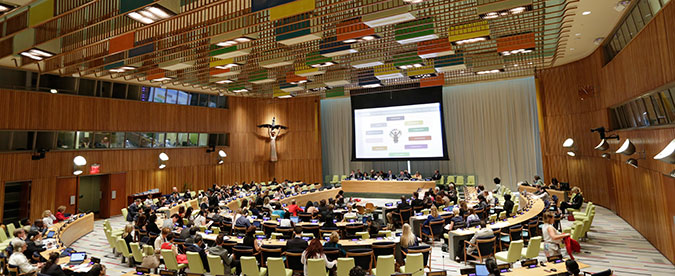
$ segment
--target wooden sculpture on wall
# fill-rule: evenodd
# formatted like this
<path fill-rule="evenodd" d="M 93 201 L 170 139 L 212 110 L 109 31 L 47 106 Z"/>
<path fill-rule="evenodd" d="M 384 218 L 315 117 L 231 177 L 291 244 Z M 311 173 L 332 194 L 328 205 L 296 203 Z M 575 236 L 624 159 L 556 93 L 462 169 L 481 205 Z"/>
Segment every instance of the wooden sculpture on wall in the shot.
<path fill-rule="evenodd" d="M 275 122 L 275 117 L 273 117 L 272 122 L 271 124 L 262 124 L 257 126 L 257 127 L 262 128 L 267 128 L 268 133 L 270 140 L 270 162 L 274 162 L 278 161 L 276 146 L 276 139 L 281 135 L 281 131 L 287 129 L 289 129 L 285 126 L 281 125 L 277 125 Z"/>

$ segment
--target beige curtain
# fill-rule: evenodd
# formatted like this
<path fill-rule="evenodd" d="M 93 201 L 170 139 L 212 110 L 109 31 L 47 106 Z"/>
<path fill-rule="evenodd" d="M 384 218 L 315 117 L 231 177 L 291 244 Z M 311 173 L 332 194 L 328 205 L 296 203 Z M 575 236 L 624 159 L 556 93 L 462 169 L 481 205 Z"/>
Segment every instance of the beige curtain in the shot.
<path fill-rule="evenodd" d="M 535 174 L 542 175 L 543 171 L 539 141 L 534 77 L 443 87 L 443 101 L 445 129 L 449 161 L 410 161 L 411 172 L 419 171 L 424 175 L 431 175 L 436 168 L 443 174 L 462 175 L 476 175 L 478 183 L 493 188 L 492 179 L 496 177 L 502 178 L 502 183 L 514 189 L 518 181 L 526 180 L 530 183 Z M 352 125 L 350 98 L 322 100 L 321 105 L 323 172 L 328 175 L 339 174 L 347 174 L 351 169 L 396 171 L 408 168 L 407 162 L 389 161 L 363 162 L 351 162 Z"/>

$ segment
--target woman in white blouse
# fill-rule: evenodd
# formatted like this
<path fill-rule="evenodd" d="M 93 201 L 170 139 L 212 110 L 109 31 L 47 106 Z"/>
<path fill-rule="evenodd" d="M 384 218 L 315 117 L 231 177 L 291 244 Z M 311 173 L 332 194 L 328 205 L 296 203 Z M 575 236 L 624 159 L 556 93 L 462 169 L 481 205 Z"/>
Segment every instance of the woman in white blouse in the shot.
<path fill-rule="evenodd" d="M 308 273 L 308 259 L 323 259 L 327 268 L 331 269 L 337 264 L 337 260 L 329 261 L 323 251 L 323 247 L 319 239 L 313 239 L 303 253 L 301 259 L 303 265 L 304 275 L 306 276 L 310 276 Z"/>
<path fill-rule="evenodd" d="M 13 266 L 18 267 L 21 273 L 31 273 L 37 271 L 43 265 L 41 264 L 36 266 L 32 265 L 23 253 L 26 250 L 27 246 L 25 242 L 19 239 L 14 239 L 12 242 L 13 252 L 8 261 L 9 265 Z"/>
<path fill-rule="evenodd" d="M 50 210 L 44 210 L 42 214 L 43 220 L 42 218 L 45 227 L 51 227 L 56 219 L 56 218 L 52 213 Z"/>

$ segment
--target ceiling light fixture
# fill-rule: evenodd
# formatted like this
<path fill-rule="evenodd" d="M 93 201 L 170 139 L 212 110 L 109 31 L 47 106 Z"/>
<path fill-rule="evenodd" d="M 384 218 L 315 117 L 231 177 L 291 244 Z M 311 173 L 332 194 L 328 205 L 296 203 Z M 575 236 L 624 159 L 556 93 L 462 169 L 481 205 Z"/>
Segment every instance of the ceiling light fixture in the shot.
<path fill-rule="evenodd" d="M 135 67 L 131 66 L 124 66 L 117 68 L 109 69 L 109 72 L 116 73 L 123 73 L 127 71 L 133 70 L 137 69 Z"/>
<path fill-rule="evenodd" d="M 505 9 L 497 11 L 492 11 L 484 13 L 478 15 L 483 19 L 495 19 L 511 15 L 515 15 L 519 14 L 532 10 L 532 5 L 525 5 L 527 6 L 522 6 L 514 7 L 509 9 Z"/>
<path fill-rule="evenodd" d="M 227 79 L 223 80 L 217 81 L 214 83 L 221 84 L 231 83 L 234 81 Z"/>
<path fill-rule="evenodd" d="M 51 57 L 55 54 L 46 51 L 35 48 L 33 48 L 27 51 L 21 52 L 21 55 L 30 58 L 34 60 L 42 60 L 42 59 Z"/>
<path fill-rule="evenodd" d="M 176 15 L 176 13 L 168 9 L 161 5 L 156 4 L 144 8 L 137 12 L 132 12 L 126 15 L 131 18 L 141 23 L 146 24 L 151 24 L 156 22 L 162 20 L 169 18 Z"/>
<path fill-rule="evenodd" d="M 488 37 L 475 37 L 477 38 L 473 38 L 461 40 L 454 42 L 452 43 L 456 45 L 461 45 L 486 41 L 490 38 Z"/>
<path fill-rule="evenodd" d="M 7 12 L 15 8 L 16 7 L 7 4 L 1 3 L 0 4 L 0 14 L 6 13 Z"/>
<path fill-rule="evenodd" d="M 288 98 L 292 98 L 293 96 L 291 94 L 287 94 L 287 95 L 278 96 L 277 98 L 282 99 Z"/>
<path fill-rule="evenodd" d="M 56 89 L 50 89 L 50 93 L 54 94 L 58 93 L 58 90 Z"/>
<path fill-rule="evenodd" d="M 351 63 L 352 67 L 360 69 L 363 68 L 373 67 L 375 66 L 384 65 L 384 62 L 374 59 L 370 59 L 368 60 L 356 61 Z"/>
<path fill-rule="evenodd" d="M 409 21 L 415 19 L 415 15 L 408 11 L 408 6 L 402 6 L 397 8 L 384 10 L 385 11 L 374 13 L 370 13 L 363 16 L 362 19 L 363 23 L 367 25 L 372 28 L 403 22 Z"/>
<path fill-rule="evenodd" d="M 585 15 L 583 16 L 591 14 L 591 11 L 586 11 L 582 12 L 582 15 Z"/>
<path fill-rule="evenodd" d="M 249 90 L 245 88 L 241 88 L 243 89 L 236 89 L 231 92 L 238 93 L 248 92 Z"/>
<path fill-rule="evenodd" d="M 158 78 L 150 80 L 152 82 L 160 82 L 167 81 L 173 79 L 170 77 L 160 77 L 162 78 Z"/>
<path fill-rule="evenodd" d="M 672 164 L 675 164 L 675 139 L 673 139 L 664 149 L 655 156 L 654 155 L 653 159 Z"/>
<path fill-rule="evenodd" d="M 491 69 L 493 70 L 488 70 L 478 71 L 477 70 L 476 75 L 480 75 L 491 74 L 502 72 L 505 70 L 503 69 Z"/>
<path fill-rule="evenodd" d="M 530 53 L 534 51 L 534 48 L 529 48 L 527 49 L 518 49 L 509 51 L 505 51 L 499 53 L 501 54 L 499 55 L 506 56 L 517 54 L 523 54 Z"/>

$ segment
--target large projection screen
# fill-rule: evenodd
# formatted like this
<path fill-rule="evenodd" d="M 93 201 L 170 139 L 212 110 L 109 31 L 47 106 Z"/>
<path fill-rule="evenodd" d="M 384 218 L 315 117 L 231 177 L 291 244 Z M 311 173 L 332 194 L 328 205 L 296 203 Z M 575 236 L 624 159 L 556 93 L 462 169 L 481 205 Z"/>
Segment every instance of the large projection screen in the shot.
<path fill-rule="evenodd" d="M 354 96 L 352 98 L 353 134 L 353 144 L 352 159 L 356 161 L 373 160 L 447 160 L 447 150 L 443 126 L 443 114 L 441 89 L 425 88 L 412 90 L 391 92 Z"/>

